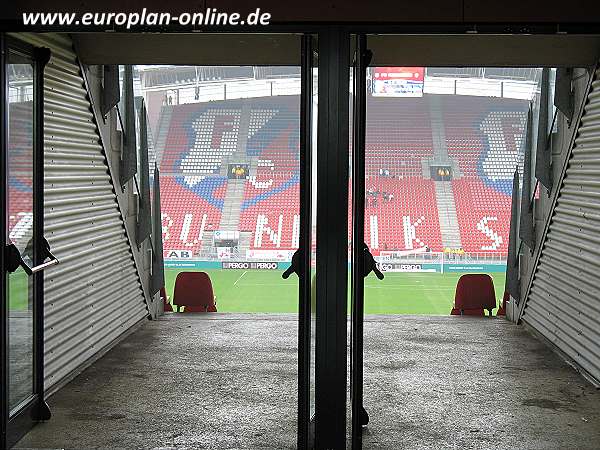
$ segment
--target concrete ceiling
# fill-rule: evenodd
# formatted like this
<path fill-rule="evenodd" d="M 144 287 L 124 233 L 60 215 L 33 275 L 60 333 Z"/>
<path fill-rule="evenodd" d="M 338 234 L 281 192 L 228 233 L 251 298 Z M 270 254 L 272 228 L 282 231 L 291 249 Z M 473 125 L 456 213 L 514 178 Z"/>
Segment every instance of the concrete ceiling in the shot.
<path fill-rule="evenodd" d="M 168 64 L 217 66 L 222 65 L 300 65 L 300 35 L 288 35 L 270 34 L 180 33 L 176 34 L 138 33 L 82 33 L 73 35 L 78 54 L 84 64 Z"/>
<path fill-rule="evenodd" d="M 600 60 L 600 35 L 510 35 L 462 34 L 458 35 L 370 35 L 367 43 L 374 55 L 372 65 L 383 66 L 424 66 L 527 67 L 588 67 Z M 178 33 L 167 34 L 149 33 L 80 33 L 73 36 L 81 61 L 87 64 L 170 64 L 195 65 L 300 65 L 300 36 L 292 34 L 272 34 Z"/>
<path fill-rule="evenodd" d="M 593 65 L 600 59 L 600 35 L 497 35 L 464 34 L 460 35 L 381 35 L 369 36 L 368 45 L 373 52 L 372 66 L 451 66 L 495 67 L 586 67 Z"/>

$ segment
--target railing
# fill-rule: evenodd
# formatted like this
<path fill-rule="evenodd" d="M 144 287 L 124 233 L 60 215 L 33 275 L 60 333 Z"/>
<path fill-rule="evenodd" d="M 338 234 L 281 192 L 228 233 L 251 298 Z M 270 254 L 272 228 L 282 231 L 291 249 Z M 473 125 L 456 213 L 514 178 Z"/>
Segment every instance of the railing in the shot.
<path fill-rule="evenodd" d="M 423 93 L 428 94 L 461 95 L 494 97 L 531 100 L 539 89 L 537 83 L 530 81 L 501 80 L 493 79 L 471 78 L 428 77 L 425 82 Z"/>
<path fill-rule="evenodd" d="M 398 256 L 396 255 L 390 257 L 380 256 L 375 256 L 376 261 L 387 261 L 397 263 L 430 263 L 435 262 L 442 263 L 450 263 L 487 264 L 502 264 L 506 263 L 507 253 L 492 253 L 484 252 L 478 253 L 426 252 Z"/>
<path fill-rule="evenodd" d="M 423 252 L 391 257 L 383 256 L 375 256 L 376 261 L 381 263 L 386 262 L 394 263 L 419 264 L 479 264 L 502 265 L 506 263 L 507 253 L 491 253 L 487 252 L 473 253 L 454 253 L 432 252 Z M 246 250 L 238 247 L 232 247 L 228 257 L 219 258 L 219 250 L 215 245 L 201 248 L 200 253 L 188 258 L 194 260 L 217 261 L 223 260 L 240 261 L 247 261 L 252 260 L 290 262 L 289 258 L 280 258 L 268 257 L 268 250 L 263 259 L 255 257 L 251 258 L 246 255 Z M 312 259 L 316 258 L 315 252 L 313 252 Z M 294 250 L 290 250 L 290 255 Z M 170 252 L 165 251 L 166 255 Z M 348 260 L 351 259 L 349 254 Z"/>
<path fill-rule="evenodd" d="M 195 82 L 184 83 L 166 86 L 162 86 L 160 90 L 165 92 L 165 105 L 172 105 L 237 99 L 289 95 L 300 95 L 300 78 L 292 78 L 266 79 L 236 79 Z M 495 97 L 531 100 L 539 90 L 538 84 L 534 81 L 528 81 L 482 78 L 440 77 L 426 77 L 423 92 L 429 94 L 463 95 L 474 96 Z M 144 88 L 145 91 L 152 91 L 157 89 L 153 88 Z"/>
<path fill-rule="evenodd" d="M 165 103 L 169 105 L 183 104 L 214 101 L 220 101 L 234 99 L 264 97 L 288 95 L 300 95 L 300 80 L 295 78 L 283 78 L 275 80 L 224 80 L 212 82 L 205 82 L 198 85 L 179 86 L 168 88 Z M 176 91 L 175 95 L 169 96 L 168 91 Z"/>

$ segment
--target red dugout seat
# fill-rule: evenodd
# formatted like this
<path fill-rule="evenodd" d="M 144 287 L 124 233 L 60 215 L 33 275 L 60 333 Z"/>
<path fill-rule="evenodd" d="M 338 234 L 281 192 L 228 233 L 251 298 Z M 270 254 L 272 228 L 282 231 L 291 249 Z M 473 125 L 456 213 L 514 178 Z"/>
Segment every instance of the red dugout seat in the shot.
<path fill-rule="evenodd" d="M 506 314 L 506 303 L 510 300 L 510 296 L 508 292 L 506 291 L 505 290 L 501 304 L 498 310 L 496 315 L 499 316 L 505 316 Z"/>
<path fill-rule="evenodd" d="M 171 305 L 169 302 L 169 297 L 167 296 L 165 287 L 163 286 L 160 290 L 160 296 L 163 302 L 164 308 L 164 312 L 172 312 L 173 310 Z"/>
<path fill-rule="evenodd" d="M 466 274 L 461 276 L 457 284 L 455 295 L 454 306 L 450 315 L 461 315 L 484 316 L 487 308 L 491 317 L 492 311 L 496 306 L 496 301 L 494 287 L 491 276 L 484 274 Z"/>
<path fill-rule="evenodd" d="M 181 307 L 185 307 L 183 312 L 217 312 L 216 303 L 216 298 L 214 295 L 211 281 L 209 275 L 205 272 L 180 272 L 176 277 L 173 303 L 178 313 Z"/>

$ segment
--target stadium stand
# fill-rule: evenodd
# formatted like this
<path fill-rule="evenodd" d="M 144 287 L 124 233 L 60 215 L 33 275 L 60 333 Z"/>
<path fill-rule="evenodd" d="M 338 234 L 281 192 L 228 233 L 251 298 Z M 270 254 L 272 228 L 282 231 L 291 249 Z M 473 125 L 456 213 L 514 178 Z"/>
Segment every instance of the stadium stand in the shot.
<path fill-rule="evenodd" d="M 422 160 L 433 157 L 433 148 L 431 126 L 427 103 L 420 98 L 402 98 L 398 99 L 380 98 L 370 98 L 367 105 L 366 148 L 367 161 L 366 166 L 366 176 L 379 176 L 379 169 L 388 170 L 392 176 L 422 178 Z"/>
<path fill-rule="evenodd" d="M 452 181 L 456 204 L 458 221 L 461 234 L 463 249 L 468 252 L 493 252 L 506 253 L 508 244 L 508 233 L 510 226 L 510 197 L 486 186 L 479 178 L 475 177 L 471 179 L 467 178 Z"/>
<path fill-rule="evenodd" d="M 161 176 L 161 202 L 163 235 L 165 250 L 169 251 L 176 250 L 187 250 L 196 254 L 200 249 L 205 233 L 217 230 L 220 220 L 224 194 L 226 186 L 226 178 L 220 177 L 204 178 L 195 184 L 188 184 L 185 176 Z"/>
<path fill-rule="evenodd" d="M 8 149 L 10 156 L 8 160 L 8 182 L 10 186 L 7 202 L 9 214 L 8 226 L 10 239 L 20 247 L 24 247 L 26 242 L 31 234 L 31 228 L 33 224 L 32 205 L 33 200 L 32 193 L 32 183 L 33 175 L 31 171 L 32 141 L 33 106 L 32 102 L 14 102 L 9 105 L 9 124 Z"/>
<path fill-rule="evenodd" d="M 458 161 L 461 172 L 466 177 L 485 177 L 490 184 L 496 182 L 498 190 L 509 193 L 511 189 L 512 177 L 516 166 L 522 164 L 523 154 L 521 150 L 523 131 L 525 125 L 527 102 L 505 99 L 483 97 L 462 97 L 449 96 L 443 98 L 444 123 L 448 152 L 450 156 Z"/>
<path fill-rule="evenodd" d="M 366 219 L 366 237 L 371 248 L 383 250 L 395 250 L 418 249 L 422 247 L 428 247 L 434 251 L 442 251 L 441 236 L 436 204 L 434 183 L 430 180 L 414 177 L 399 179 L 377 176 L 367 180 L 367 192 L 372 191 L 374 195 L 367 195 L 365 215 Z M 377 238 L 371 238 L 377 233 Z"/>
<path fill-rule="evenodd" d="M 435 252 L 443 252 L 444 232 L 440 223 L 435 185 L 429 174 L 429 164 L 442 153 L 455 170 L 452 179 L 441 182 L 450 184 L 454 196 L 462 246 L 466 252 L 502 254 L 507 250 L 512 182 L 515 167 L 521 167 L 523 158 L 521 147 L 528 103 L 524 101 L 482 97 L 440 95 L 435 101 L 442 112 L 444 130 L 432 130 L 437 124 L 430 117 L 429 98 L 369 98 L 367 106 L 366 161 L 366 211 L 365 240 L 374 250 L 406 250 L 427 248 Z M 239 231 L 250 234 L 245 250 L 295 249 L 298 245 L 299 205 L 299 98 L 295 96 L 272 97 L 169 106 L 172 112 L 161 160 L 164 249 L 187 249 L 199 253 L 204 232 L 219 229 L 224 209 L 239 216 L 227 219 L 227 224 L 237 224 Z M 230 163 L 247 164 L 249 172 L 238 195 L 227 196 L 227 168 Z M 435 152 L 433 137 L 437 131 L 446 138 Z"/>
<path fill-rule="evenodd" d="M 161 172 L 167 174 L 190 174 L 196 176 L 204 176 L 217 173 L 224 159 L 236 150 L 239 131 L 241 110 L 239 108 L 239 102 L 227 102 L 227 106 L 219 107 L 208 104 L 200 105 L 196 104 L 180 105 L 173 109 L 170 126 L 161 160 Z"/>
<path fill-rule="evenodd" d="M 445 134 L 449 156 L 457 161 L 462 177 L 452 181 L 463 250 L 470 252 L 507 252 L 513 172 L 518 167 L 521 171 L 523 160 L 522 143 L 527 111 L 527 103 L 522 101 L 490 98 L 447 96 L 443 102 Z"/>
<path fill-rule="evenodd" d="M 240 231 L 250 231 L 254 233 L 254 237 L 251 248 L 282 248 L 287 249 L 298 248 L 292 241 L 298 238 L 298 229 L 294 232 L 294 227 L 299 227 L 299 211 L 298 207 L 299 187 L 297 179 L 290 188 L 286 186 L 291 180 L 275 180 L 272 186 L 274 190 L 279 189 L 282 190 L 268 197 L 260 190 L 250 183 L 246 184 L 245 197 L 240 223 Z"/>
<path fill-rule="evenodd" d="M 241 205 L 240 230 L 254 232 L 250 247 L 263 249 L 278 248 L 290 249 L 298 247 L 299 214 L 299 122 L 297 96 L 278 102 L 277 109 L 268 109 L 261 104 L 265 101 L 253 102 L 247 151 L 248 158 L 256 158 L 256 171 L 247 178 L 245 186 L 244 199 Z"/>

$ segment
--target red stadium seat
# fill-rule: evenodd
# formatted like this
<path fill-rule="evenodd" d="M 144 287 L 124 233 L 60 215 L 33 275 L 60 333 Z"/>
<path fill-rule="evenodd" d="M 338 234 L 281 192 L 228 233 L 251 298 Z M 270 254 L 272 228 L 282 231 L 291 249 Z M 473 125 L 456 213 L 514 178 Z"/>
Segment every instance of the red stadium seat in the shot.
<path fill-rule="evenodd" d="M 164 310 L 164 312 L 171 312 L 174 310 L 169 302 L 169 297 L 167 296 L 165 287 L 163 286 L 160 290 L 160 296 L 163 302 Z"/>
<path fill-rule="evenodd" d="M 457 284 L 453 310 L 452 308 L 451 315 L 463 315 L 484 316 L 487 308 L 491 317 L 492 311 L 496 306 L 495 293 L 492 278 L 486 274 L 466 274 L 461 276 Z"/>
<path fill-rule="evenodd" d="M 216 298 L 214 295 L 211 280 L 207 273 L 203 272 L 180 272 L 177 276 L 175 283 L 173 303 L 179 312 L 181 307 L 185 307 L 182 312 L 217 312 L 216 303 Z"/>
<path fill-rule="evenodd" d="M 499 316 L 505 316 L 506 314 L 506 303 L 509 301 L 510 297 L 509 293 L 505 290 L 501 304 L 498 310 L 496 315 Z"/>

